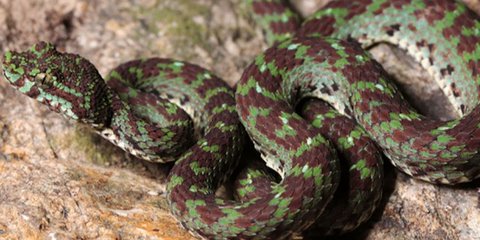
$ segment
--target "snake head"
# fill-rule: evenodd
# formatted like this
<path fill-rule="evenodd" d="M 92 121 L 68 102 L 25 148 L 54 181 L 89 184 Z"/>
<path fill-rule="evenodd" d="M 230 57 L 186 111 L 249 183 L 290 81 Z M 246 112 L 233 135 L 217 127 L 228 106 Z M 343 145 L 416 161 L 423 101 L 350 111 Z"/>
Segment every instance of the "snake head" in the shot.
<path fill-rule="evenodd" d="M 60 113 L 66 117 L 92 124 L 96 126 L 108 125 L 112 114 L 111 105 L 111 101 L 112 95 L 94 65 L 82 57 L 74 54 L 64 53 L 57 51 L 54 45 L 49 43 L 41 42 L 34 45 L 26 51 L 20 52 L 9 51 L 4 54 L 3 63 L 3 72 L 5 77 L 10 83 L 15 88 L 24 94 L 46 105 L 52 110 Z"/>

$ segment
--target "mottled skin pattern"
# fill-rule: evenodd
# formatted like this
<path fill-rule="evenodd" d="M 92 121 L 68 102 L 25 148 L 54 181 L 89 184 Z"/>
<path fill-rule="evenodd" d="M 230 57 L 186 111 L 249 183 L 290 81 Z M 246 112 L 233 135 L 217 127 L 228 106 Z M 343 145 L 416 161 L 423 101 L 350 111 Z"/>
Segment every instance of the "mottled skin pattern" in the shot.
<path fill-rule="evenodd" d="M 298 168 L 307 169 L 313 168 L 312 177 L 322 179 L 318 185 L 298 187 L 294 189 L 298 194 L 289 197 L 294 201 L 299 201 L 303 204 L 296 207 L 295 214 L 289 214 L 289 220 L 301 222 L 305 225 L 297 225 L 293 229 L 300 231 L 317 221 L 314 227 L 324 230 L 320 233 L 339 233 L 353 229 L 370 217 L 380 198 L 383 174 L 381 158 L 374 144 L 363 130 L 347 118 L 334 111 L 324 103 L 317 100 L 308 100 L 299 111 L 305 119 L 295 112 L 296 105 L 300 99 L 311 96 L 310 93 L 321 84 L 322 76 L 335 78 L 336 72 L 350 70 L 354 67 L 376 67 L 381 70 L 380 66 L 374 61 L 357 45 L 332 39 L 310 38 L 293 38 L 276 45 L 257 57 L 256 61 L 247 68 L 237 87 L 237 108 L 242 121 L 257 147 L 268 160 L 267 165 L 280 173 L 284 180 L 298 174 Z M 325 187 L 322 174 L 339 174 L 340 168 L 336 150 L 332 151 L 334 146 L 342 160 L 342 168 L 344 177 L 341 191 Z M 330 204 L 317 196 L 327 195 L 330 200 L 335 192 L 337 199 Z M 321 210 L 313 209 L 309 202 L 315 202 L 314 207 L 322 209 L 328 206 L 322 217 Z M 265 182 L 260 174 L 253 173 L 251 178 L 257 177 L 257 181 Z M 267 189 L 264 184 L 256 183 L 258 188 Z M 327 136 L 333 143 L 333 147 L 322 136 Z M 345 65 L 334 65 L 338 62 L 345 62 Z M 296 200 L 310 197 L 309 201 Z M 339 181 L 332 184 L 337 187 Z M 308 195 L 312 192 L 319 195 Z M 329 155 L 324 155 L 326 150 Z"/>
<path fill-rule="evenodd" d="M 25 52 L 6 52 L 3 61 L 3 68 L 6 79 L 21 92 L 47 105 L 50 109 L 70 118 L 91 124 L 100 134 L 131 153 L 149 160 L 158 161 L 163 160 L 159 156 L 169 156 L 159 151 L 165 145 L 178 146 L 189 149 L 180 155 L 168 178 L 168 196 L 173 212 L 185 227 L 204 237 L 219 238 L 248 238 L 266 236 L 273 238 L 287 237 L 293 230 L 306 228 L 321 211 L 331 198 L 339 180 L 338 163 L 329 159 L 336 159 L 335 151 L 313 126 L 302 129 L 296 137 L 287 128 L 278 133 L 290 139 L 293 144 L 282 142 L 291 147 L 278 155 L 278 159 L 287 163 L 281 183 L 269 183 L 269 191 L 261 192 L 254 189 L 252 197 L 244 197 L 241 202 L 216 198 L 214 193 L 219 184 L 228 176 L 235 167 L 243 145 L 243 131 L 236 113 L 233 93 L 222 81 L 206 70 L 184 62 L 157 58 L 131 61 L 119 66 L 109 74 L 106 84 L 91 63 L 77 55 L 58 52 L 52 44 L 40 43 Z M 184 135 L 168 130 L 185 127 L 191 125 L 187 115 L 159 97 L 165 97 L 178 103 L 200 126 L 197 131 L 198 141 L 192 145 L 192 140 L 186 140 L 191 134 Z M 290 115 L 284 115 L 285 120 L 304 122 L 290 108 Z M 364 178 L 370 177 L 369 172 L 363 172 L 361 163 L 355 171 L 362 172 Z M 176 135 L 185 141 L 185 145 L 171 144 L 168 140 L 178 143 Z M 311 119 L 320 127 L 323 120 Z M 166 121 L 167 127 L 159 126 Z"/>
<path fill-rule="evenodd" d="M 78 55 L 58 53 L 53 45 L 41 42 L 24 53 L 6 52 L 3 61 L 4 74 L 11 84 L 21 92 L 47 105 L 51 110 L 62 113 L 64 116 L 90 124 L 101 134 L 111 141 L 135 155 L 151 161 L 164 162 L 176 158 L 193 144 L 192 122 L 187 114 L 175 105 L 150 93 L 152 86 L 140 81 L 135 77 L 150 77 L 155 70 L 135 68 L 133 64 L 127 63 L 112 72 L 108 87 L 92 64 Z M 157 73 L 164 68 L 172 67 L 185 63 L 158 59 L 145 60 L 145 64 L 159 67 Z M 115 95 L 111 88 L 120 88 L 121 84 L 142 84 L 143 91 L 136 91 L 126 88 Z M 135 101 L 144 104 L 141 108 L 136 107 L 132 101 L 130 106 L 126 101 L 121 101 L 121 97 L 128 100 L 127 94 L 135 96 Z M 148 111 L 149 116 L 140 113 Z M 154 143 L 149 139 L 158 139 Z M 177 77 L 172 73 L 170 78 Z M 155 83 L 162 83 L 161 79 Z"/>
<path fill-rule="evenodd" d="M 228 85 L 210 72 L 195 65 L 175 60 L 155 58 L 131 61 L 121 65 L 112 71 L 105 82 L 96 69 L 89 61 L 77 55 L 58 52 L 52 44 L 42 42 L 21 53 L 13 52 L 5 53 L 3 61 L 4 77 L 19 91 L 45 104 L 52 110 L 61 113 L 66 117 L 90 124 L 102 135 L 115 144 L 133 154 L 150 161 L 162 161 L 179 158 L 169 176 L 169 198 L 174 214 L 181 215 L 185 209 L 194 215 L 195 207 L 202 206 L 203 198 L 197 198 L 199 193 L 213 196 L 217 186 L 230 176 L 236 166 L 244 144 L 244 131 L 239 121 L 235 108 L 234 93 Z M 236 216 L 225 209 L 220 212 L 217 227 L 221 226 Z M 192 125 L 191 116 L 198 129 L 186 129 Z M 162 98 L 163 97 L 178 104 L 183 110 Z M 194 131 L 197 137 L 193 139 Z"/>
<path fill-rule="evenodd" d="M 373 103 L 369 104 L 363 103 L 362 109 L 364 113 L 362 117 L 355 117 L 384 150 L 392 163 L 408 174 L 424 180 L 436 183 L 448 183 L 453 184 L 472 180 L 480 174 L 479 148 L 480 132 L 478 128 L 480 111 L 478 106 L 480 77 L 480 66 L 478 61 L 480 57 L 480 24 L 478 16 L 459 2 L 445 0 L 433 1 L 415 1 L 376 1 L 369 5 L 352 7 L 350 3 L 340 1 L 331 3 L 328 7 L 335 10 L 318 12 L 302 26 L 299 35 L 330 35 L 337 37 L 350 37 L 358 40 L 365 48 L 377 42 L 388 42 L 404 49 L 422 65 L 434 78 L 463 118 L 448 122 L 441 122 L 425 118 L 408 106 L 397 92 L 378 88 L 377 83 L 383 85 L 383 81 L 373 82 L 374 89 L 370 91 L 367 84 L 358 85 L 366 90 L 354 97 L 353 102 L 363 102 L 357 98 L 371 98 Z M 342 17 L 343 21 L 338 21 L 342 7 L 349 7 L 356 10 L 355 14 L 350 13 Z M 332 28 L 320 27 L 315 23 L 324 22 L 328 19 Z M 375 14 L 375 22 L 362 20 L 359 16 L 371 16 Z M 365 25 L 378 26 L 374 31 L 369 28 Z M 392 15 L 396 17 L 382 17 L 382 15 Z"/>
<path fill-rule="evenodd" d="M 329 232 L 349 231 L 370 216 L 379 198 L 382 162 L 368 136 L 374 139 L 396 166 L 415 177 L 433 182 L 454 184 L 476 178 L 480 173 L 478 150 L 480 144 L 478 95 L 480 47 L 479 43 L 480 27 L 478 17 L 460 4 L 452 1 L 401 0 L 335 1 L 306 21 L 295 34 L 300 19 L 280 1 L 251 1 L 254 10 L 263 26 L 271 26 L 270 38 L 279 42 L 258 57 L 245 71 L 238 85 L 235 104 L 232 91 L 222 81 L 206 70 L 188 63 L 165 59 L 137 60 L 121 65 L 111 73 L 106 84 L 91 63 L 76 55 L 57 52 L 51 44 L 39 43 L 24 53 L 6 52 L 3 63 L 4 75 L 18 90 L 68 117 L 90 124 L 105 137 L 134 155 L 153 161 L 166 161 L 179 158 L 168 177 L 168 197 L 173 213 L 186 228 L 201 236 L 211 238 L 285 238 L 294 232 L 303 231 L 313 224 Z M 448 122 L 441 122 L 423 117 L 406 103 L 383 69 L 357 43 L 322 36 L 356 39 L 366 48 L 377 42 L 388 42 L 404 48 L 431 73 L 464 118 Z M 260 170 L 248 169 L 237 185 L 241 201 L 226 200 L 215 197 L 216 187 L 228 177 L 236 165 L 243 143 L 243 132 L 235 110 L 269 166 L 278 172 L 281 179 L 277 182 L 263 176 Z M 335 195 L 342 197 L 336 190 L 340 186 L 358 186 L 359 194 L 354 187 L 343 193 L 350 198 L 338 207 L 327 205 Z M 341 221 L 333 222 L 330 218 L 355 219 L 343 227 Z M 313 97 L 321 98 L 339 111 L 334 110 L 318 100 L 304 100 Z M 195 131 L 185 130 L 192 125 L 189 115 L 199 125 Z M 361 127 L 355 125 L 341 113 L 355 119 Z M 341 215 L 344 209 L 353 211 L 351 215 Z M 163 99 L 172 99 L 180 108 Z M 323 213 L 326 219 L 316 220 Z M 349 176 L 341 182 L 341 175 Z"/>
<path fill-rule="evenodd" d="M 327 206 L 323 212 L 305 234 L 311 237 L 326 235 L 338 235 L 352 230 L 368 219 L 379 204 L 383 183 L 383 162 L 376 146 L 364 131 L 352 120 L 340 114 L 324 102 L 317 99 L 310 98 L 300 104 L 299 114 L 309 123 L 318 129 L 319 133 L 327 137 L 332 143 L 336 150 L 340 160 L 341 178 L 339 185 L 332 200 Z M 253 198 L 260 191 L 271 191 L 272 186 L 277 179 L 272 178 L 271 172 L 264 166 L 255 162 L 237 176 L 235 190 L 240 199 Z"/>
<path fill-rule="evenodd" d="M 303 97 L 317 97 L 327 102 L 337 110 L 325 110 L 331 115 L 343 114 L 354 119 L 369 136 L 374 139 L 394 165 L 409 175 L 432 183 L 453 184 L 470 181 L 480 176 L 480 158 L 478 150 L 480 146 L 480 110 L 478 106 L 480 77 L 480 26 L 479 17 L 459 2 L 444 0 L 433 1 L 415 0 L 403 0 L 389 1 L 385 0 L 353 1 L 340 0 L 331 2 L 301 24 L 298 16 L 292 14 L 285 2 L 280 0 L 246 0 L 252 7 L 256 19 L 265 29 L 269 43 L 278 43 L 258 57 L 255 62 L 246 70 L 237 88 L 237 109 L 249 134 L 257 144 L 257 148 L 275 151 L 282 146 L 272 134 L 271 129 L 283 129 L 294 126 L 284 122 L 269 128 L 262 125 L 274 118 L 281 118 L 284 105 L 294 107 Z M 393 44 L 404 50 L 421 64 L 434 78 L 462 118 L 447 122 L 442 122 L 422 116 L 405 101 L 383 69 L 355 46 L 326 37 L 333 37 L 359 43 L 365 48 L 381 42 Z M 256 179 L 258 186 L 270 180 L 260 172 L 253 171 L 244 179 Z M 328 115 L 307 103 L 303 108 L 309 109 L 308 114 L 324 120 Z M 337 147 L 343 144 L 325 134 Z M 353 134 L 346 131 L 343 140 L 352 138 Z M 282 102 L 282 108 L 275 106 L 276 102 Z M 282 170 L 284 162 L 276 165 Z M 276 139 L 270 142 L 257 139 Z M 344 120 L 335 119 L 333 123 Z"/>
<path fill-rule="evenodd" d="M 306 234 L 310 236 L 325 235 L 338 235 L 355 229 L 362 223 L 369 219 L 379 204 L 382 196 L 383 184 L 383 160 L 377 147 L 365 131 L 351 119 L 340 114 L 325 102 L 317 99 L 308 99 L 305 103 L 301 104 L 300 115 L 308 121 L 333 143 L 339 156 L 342 178 L 334 197 L 325 210 Z"/>
<path fill-rule="evenodd" d="M 478 152 L 478 107 L 480 76 L 480 27 L 479 17 L 459 2 L 447 0 L 430 1 L 416 0 L 399 0 L 395 1 L 371 0 L 369 1 L 334 1 L 305 21 L 297 31 L 295 36 L 327 36 L 358 40 L 365 48 L 379 42 L 391 43 L 406 51 L 419 62 L 434 78 L 463 118 L 448 122 L 441 122 L 425 118 L 409 106 L 386 78 L 374 82 L 369 80 L 360 81 L 353 86 L 364 90 L 353 95 L 348 95 L 341 84 L 336 82 L 338 91 L 331 91 L 320 96 L 341 111 L 354 117 L 376 141 L 395 165 L 405 172 L 417 178 L 436 183 L 456 183 L 469 181 L 480 174 L 480 168 Z M 362 116 L 354 115 L 353 108 L 358 104 L 362 105 Z M 254 5 L 271 4 L 270 1 L 254 1 Z M 325 85 L 331 90 L 333 81 L 328 81 Z M 371 102 L 365 103 L 364 98 L 370 98 Z M 279 4 L 283 1 L 273 1 Z"/>

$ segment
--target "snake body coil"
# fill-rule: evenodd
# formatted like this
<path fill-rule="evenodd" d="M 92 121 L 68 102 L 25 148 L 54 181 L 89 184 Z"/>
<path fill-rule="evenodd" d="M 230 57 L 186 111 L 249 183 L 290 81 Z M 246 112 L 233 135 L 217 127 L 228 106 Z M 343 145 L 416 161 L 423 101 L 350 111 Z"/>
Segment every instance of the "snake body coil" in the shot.
<path fill-rule="evenodd" d="M 479 104 L 480 64 L 480 23 L 477 16 L 461 4 L 454 1 L 398 0 L 333 1 L 299 26 L 299 18 L 279 0 L 250 1 L 258 20 L 267 30 L 267 36 L 276 44 L 261 54 L 245 71 L 237 87 L 236 104 L 232 90 L 211 73 L 197 66 L 184 62 L 158 58 L 132 61 L 121 65 L 110 73 L 106 84 L 92 64 L 77 55 L 57 52 L 51 44 L 41 43 L 22 53 L 6 52 L 3 62 L 4 75 L 16 89 L 68 117 L 90 124 L 103 136 L 134 155 L 153 161 L 167 161 L 178 159 L 168 178 L 168 197 L 173 213 L 186 228 L 201 236 L 211 238 L 283 238 L 312 226 L 322 229 L 325 234 L 352 230 L 369 217 L 379 202 L 382 186 L 382 160 L 370 138 L 374 139 L 393 164 L 412 176 L 431 182 L 453 184 L 472 180 L 480 175 L 479 149 L 480 145 L 480 110 Z M 456 121 L 442 122 L 426 118 L 411 108 L 391 82 L 387 73 L 353 39 L 357 40 L 364 48 L 383 41 L 393 44 L 407 51 L 432 75 L 462 117 Z M 237 183 L 239 200 L 226 200 L 215 197 L 216 188 L 232 173 L 237 164 L 244 143 L 241 122 L 270 167 L 278 172 L 281 178 L 278 182 L 253 168 L 246 169 Z M 330 203 L 334 195 L 340 199 Z M 346 189 L 339 195 L 338 187 Z M 347 39 L 339 40 L 325 36 Z"/>

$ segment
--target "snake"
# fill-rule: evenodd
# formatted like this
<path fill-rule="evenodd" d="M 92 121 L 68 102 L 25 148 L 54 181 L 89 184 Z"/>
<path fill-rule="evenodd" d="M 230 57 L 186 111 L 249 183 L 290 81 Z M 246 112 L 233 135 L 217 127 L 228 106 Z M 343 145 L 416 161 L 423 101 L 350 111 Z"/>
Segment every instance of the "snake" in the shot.
<path fill-rule="evenodd" d="M 135 156 L 154 162 L 176 161 L 167 178 L 167 197 L 172 213 L 184 227 L 198 237 L 220 239 L 282 239 L 314 227 L 320 228 L 325 234 L 351 231 L 369 218 L 378 204 L 381 195 L 383 174 L 382 153 L 398 168 L 415 178 L 437 184 L 455 184 L 470 181 L 479 176 L 480 110 L 478 106 L 480 77 L 480 18 L 460 2 L 445 0 L 394 0 L 332 1 L 304 21 L 282 0 L 247 0 L 255 19 L 263 28 L 272 46 L 258 56 L 245 70 L 237 85 L 236 93 L 222 80 L 206 69 L 187 62 L 161 58 L 138 59 L 119 65 L 104 80 L 93 64 L 79 55 L 58 51 L 53 44 L 41 42 L 22 52 L 6 51 L 2 65 L 5 78 L 16 89 L 66 117 L 89 125 L 106 139 Z M 387 72 L 364 50 L 378 43 L 389 43 L 407 52 L 432 76 L 461 117 L 450 121 L 439 121 L 422 115 L 412 108 L 395 86 Z M 245 144 L 245 134 L 250 137 L 269 169 L 275 170 L 277 176 L 271 176 L 261 167 L 249 167 L 239 174 L 236 184 L 237 199 L 224 199 L 214 195 L 218 186 L 233 176 L 234 170 L 242 161 L 240 157 Z"/>

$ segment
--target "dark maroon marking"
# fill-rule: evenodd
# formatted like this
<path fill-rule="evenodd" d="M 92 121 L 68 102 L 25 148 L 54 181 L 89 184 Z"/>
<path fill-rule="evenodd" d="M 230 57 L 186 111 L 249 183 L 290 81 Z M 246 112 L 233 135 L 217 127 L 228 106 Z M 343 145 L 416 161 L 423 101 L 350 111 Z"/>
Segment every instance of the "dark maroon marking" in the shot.
<path fill-rule="evenodd" d="M 343 8 L 348 9 L 348 15 L 343 19 L 348 20 L 349 20 L 354 17 L 354 16 L 359 15 L 367 11 L 367 6 L 369 6 L 372 2 L 372 0 L 359 0 L 355 1 L 332 1 L 327 4 L 324 8 L 324 9 L 331 8 Z"/>
<path fill-rule="evenodd" d="M 141 68 L 142 71 L 144 75 L 144 77 L 154 77 L 159 75 L 160 71 L 159 64 L 163 63 L 167 64 L 172 62 L 172 60 L 168 61 L 164 60 L 166 59 L 153 58 L 149 58 L 151 59 L 143 60 L 141 63 L 138 67 Z"/>
<path fill-rule="evenodd" d="M 403 7 L 407 5 L 410 5 L 411 4 L 411 0 L 392 0 L 388 2 L 391 2 L 392 6 L 399 10 L 402 10 Z"/>
<path fill-rule="evenodd" d="M 129 112 L 129 116 L 128 124 L 132 126 L 136 134 L 140 134 L 136 126 L 136 122 L 142 119 L 147 123 L 145 126 L 149 138 L 154 139 L 162 138 L 166 132 L 171 132 L 175 133 L 172 139 L 176 146 L 168 149 L 164 146 L 150 147 L 149 150 L 161 156 L 177 156 L 183 152 L 192 145 L 194 137 L 191 128 L 193 124 L 187 113 L 180 109 L 174 114 L 170 114 L 163 106 L 169 101 L 160 98 L 155 94 L 137 90 L 138 94 L 137 97 L 125 99 L 133 108 L 136 105 L 148 106 L 149 105 L 160 114 L 164 115 L 167 120 L 173 121 L 183 120 L 187 122 L 187 126 L 178 126 L 174 125 L 166 126 L 161 128 L 155 123 L 150 122 L 149 117 L 137 115 L 136 111 Z M 142 71 L 144 78 L 152 77 L 159 74 L 159 69 L 158 65 L 161 63 L 172 63 L 172 60 L 161 59 L 157 58 L 143 60 L 136 60 L 128 62 L 117 67 L 114 71 L 120 74 L 121 78 L 127 82 L 124 82 L 119 79 L 113 78 L 108 81 L 109 86 L 117 92 L 128 93 L 128 88 L 138 86 L 142 80 L 137 78 L 137 71 Z M 140 144 L 130 139 L 130 144 L 138 149 Z M 119 132 L 121 128 L 114 127 L 114 131 Z M 144 91 L 148 91 L 148 89 L 141 89 Z M 129 71 L 134 68 L 136 71 Z M 118 107 L 122 107 L 121 103 Z"/>
<path fill-rule="evenodd" d="M 163 99 L 159 98 L 156 94 L 145 93 L 139 92 L 135 98 L 128 98 L 129 105 L 133 107 L 138 106 L 149 106 L 157 112 L 165 117 L 165 119 L 170 121 L 179 120 L 187 120 L 188 122 L 189 116 L 185 112 L 180 109 L 174 114 L 170 114 L 164 106 L 170 101 Z"/>
<path fill-rule="evenodd" d="M 320 91 L 321 93 L 331 95 L 332 93 L 331 89 L 325 86 L 324 87 L 320 89 Z"/>
<path fill-rule="evenodd" d="M 49 89 L 45 89 L 45 92 L 47 92 L 52 95 L 57 96 L 64 99 L 69 102 L 72 103 L 72 111 L 80 118 L 88 118 L 88 116 L 89 112 L 85 108 L 80 106 L 81 104 L 85 104 L 83 95 L 82 97 L 78 97 L 72 94 L 56 88 L 51 88 Z M 81 91 L 79 92 L 83 92 L 85 91 Z"/>
<path fill-rule="evenodd" d="M 383 3 L 382 3 L 379 8 L 380 9 L 378 9 L 372 13 L 375 15 L 379 15 L 383 14 L 383 11 L 391 6 L 392 2 L 391 4 L 392 1 L 388 1 Z"/>
<path fill-rule="evenodd" d="M 397 142 L 405 142 L 405 141 L 409 140 L 408 136 L 404 134 L 405 131 L 394 130 L 391 138 L 393 138 L 391 139 Z"/>
<path fill-rule="evenodd" d="M 443 34 L 447 39 L 451 39 L 453 37 L 459 37 L 460 44 L 458 44 L 457 49 L 458 53 L 461 55 L 467 52 L 474 52 L 479 41 L 480 41 L 480 37 L 476 36 L 467 36 L 462 34 L 462 30 L 465 28 L 475 28 L 475 21 L 480 21 L 480 18 L 474 13 L 471 10 L 467 9 L 466 12 L 457 17 L 451 27 L 444 29 Z"/>
<path fill-rule="evenodd" d="M 337 83 L 333 83 L 332 85 L 332 89 L 335 91 L 338 91 L 339 89 L 339 87 Z"/>
<path fill-rule="evenodd" d="M 211 112 L 214 108 L 219 106 L 220 105 L 219 103 L 223 102 L 223 103 L 231 105 L 235 105 L 233 100 L 229 100 L 232 98 L 226 98 L 231 96 L 231 94 L 225 92 L 222 92 L 218 93 L 214 96 L 211 97 L 205 107 L 205 110 Z M 228 99 L 228 101 L 226 100 L 223 99 Z"/>
<path fill-rule="evenodd" d="M 392 26 L 387 27 L 386 31 L 387 35 L 392 36 L 396 33 L 394 32 L 398 32 L 400 29 L 400 24 L 393 24 L 395 25 L 390 25 Z"/>
<path fill-rule="evenodd" d="M 407 26 L 409 30 L 412 30 L 410 31 L 414 32 L 418 31 L 416 27 L 417 26 L 415 26 L 412 24 L 408 24 L 408 26 Z"/>
<path fill-rule="evenodd" d="M 426 1 L 424 2 L 426 5 L 425 9 L 420 9 L 413 13 L 417 18 L 418 19 L 426 19 L 429 24 L 431 25 L 435 25 L 435 22 L 441 20 L 445 17 L 445 13 L 455 8 L 455 3 L 454 1 L 444 0 L 439 0 L 435 1 Z M 441 7 L 443 6 L 448 10 L 443 10 L 445 9 Z"/>
<path fill-rule="evenodd" d="M 474 78 L 477 77 L 477 76 L 480 72 L 480 64 L 479 62 L 474 60 L 470 60 L 468 63 L 469 68 L 472 70 L 472 75 Z"/>
<path fill-rule="evenodd" d="M 13 85 L 19 87 L 23 87 L 25 84 L 26 79 L 24 78 L 20 78 L 20 79 L 16 81 Z"/>
<path fill-rule="evenodd" d="M 29 92 L 26 93 L 26 95 L 32 98 L 36 98 L 40 93 L 40 89 L 39 91 L 38 87 L 35 86 L 31 88 Z"/>
<path fill-rule="evenodd" d="M 187 210 L 186 201 L 177 201 L 175 203 L 179 211 L 184 212 L 188 211 Z M 180 191 L 176 190 L 178 191 L 171 191 L 170 193 L 170 197 L 174 199 L 177 199 L 182 198 L 178 196 Z M 184 189 L 187 191 L 189 191 L 189 189 Z M 178 187 L 177 188 L 178 190 Z"/>
<path fill-rule="evenodd" d="M 282 130 L 283 125 L 284 125 L 280 118 L 279 111 L 288 111 L 289 109 L 285 108 L 281 110 L 276 108 L 277 112 L 272 112 L 268 117 L 261 116 L 257 116 L 256 120 L 258 128 L 258 131 L 265 135 L 274 141 L 279 145 L 287 149 L 298 148 L 301 143 L 292 143 L 293 140 L 299 139 L 303 136 L 299 136 L 303 133 L 297 133 L 297 135 L 283 138 L 277 136 L 275 132 L 277 130 Z M 290 119 L 289 124 L 295 125 L 296 123 L 295 119 Z M 276 107 L 280 107 L 277 102 Z"/>
<path fill-rule="evenodd" d="M 452 75 L 453 71 L 454 73 L 455 68 L 453 67 L 449 64 L 448 64 L 446 68 L 442 68 L 440 71 L 442 75 L 442 76 L 451 75 Z"/>
<path fill-rule="evenodd" d="M 270 15 L 279 13 L 283 13 L 285 12 L 287 7 L 284 3 L 280 2 L 272 2 L 260 1 L 262 2 L 253 1 L 252 6 L 255 13 L 255 14 L 262 15 Z"/>
<path fill-rule="evenodd" d="M 199 214 L 201 219 L 207 224 L 211 225 L 219 221 L 218 220 L 218 219 L 226 216 L 225 213 L 221 212 L 220 209 L 211 209 L 208 205 L 206 206 L 197 206 L 196 209 Z"/>
<path fill-rule="evenodd" d="M 319 34 L 323 36 L 328 36 L 335 32 L 335 28 L 334 28 L 336 21 L 334 17 L 330 16 L 324 16 L 319 19 L 312 19 L 303 23 L 301 27 L 297 32 L 296 36 L 308 36 L 312 34 Z"/>
<path fill-rule="evenodd" d="M 367 137 L 363 136 L 356 141 L 357 145 L 345 151 L 339 151 L 342 174 L 340 185 L 331 204 L 326 209 L 315 225 L 315 228 L 324 231 L 330 228 L 339 229 L 343 228 L 343 222 L 347 219 L 359 219 L 364 211 L 372 211 L 379 202 L 379 197 L 376 197 L 376 191 L 380 191 L 382 185 L 382 181 L 373 181 L 369 179 L 361 179 L 361 174 L 357 171 L 349 171 L 350 167 L 358 160 L 363 159 L 367 160 L 367 166 L 375 169 L 380 172 L 379 178 L 381 179 L 382 167 L 382 160 L 379 152 L 372 140 Z M 318 130 L 337 146 L 339 138 L 349 134 L 356 127 L 356 122 L 348 118 L 339 115 L 334 118 L 324 118 L 322 127 Z M 303 104 L 301 110 L 301 114 L 308 121 L 314 121 L 317 114 L 326 113 L 332 109 L 328 104 L 322 101 L 310 99 Z M 367 199 L 371 199 L 372 205 L 356 206 L 346 200 L 349 199 L 354 199 L 361 191 Z"/>
<path fill-rule="evenodd" d="M 290 21 L 284 22 L 271 22 L 270 24 L 270 28 L 273 32 L 277 34 L 294 33 L 298 28 L 299 22 L 293 19 L 288 20 Z"/>
<path fill-rule="evenodd" d="M 456 85 L 455 83 L 451 83 L 451 87 L 454 97 L 459 97 L 461 95 L 461 91 L 457 88 L 456 89 Z"/>

